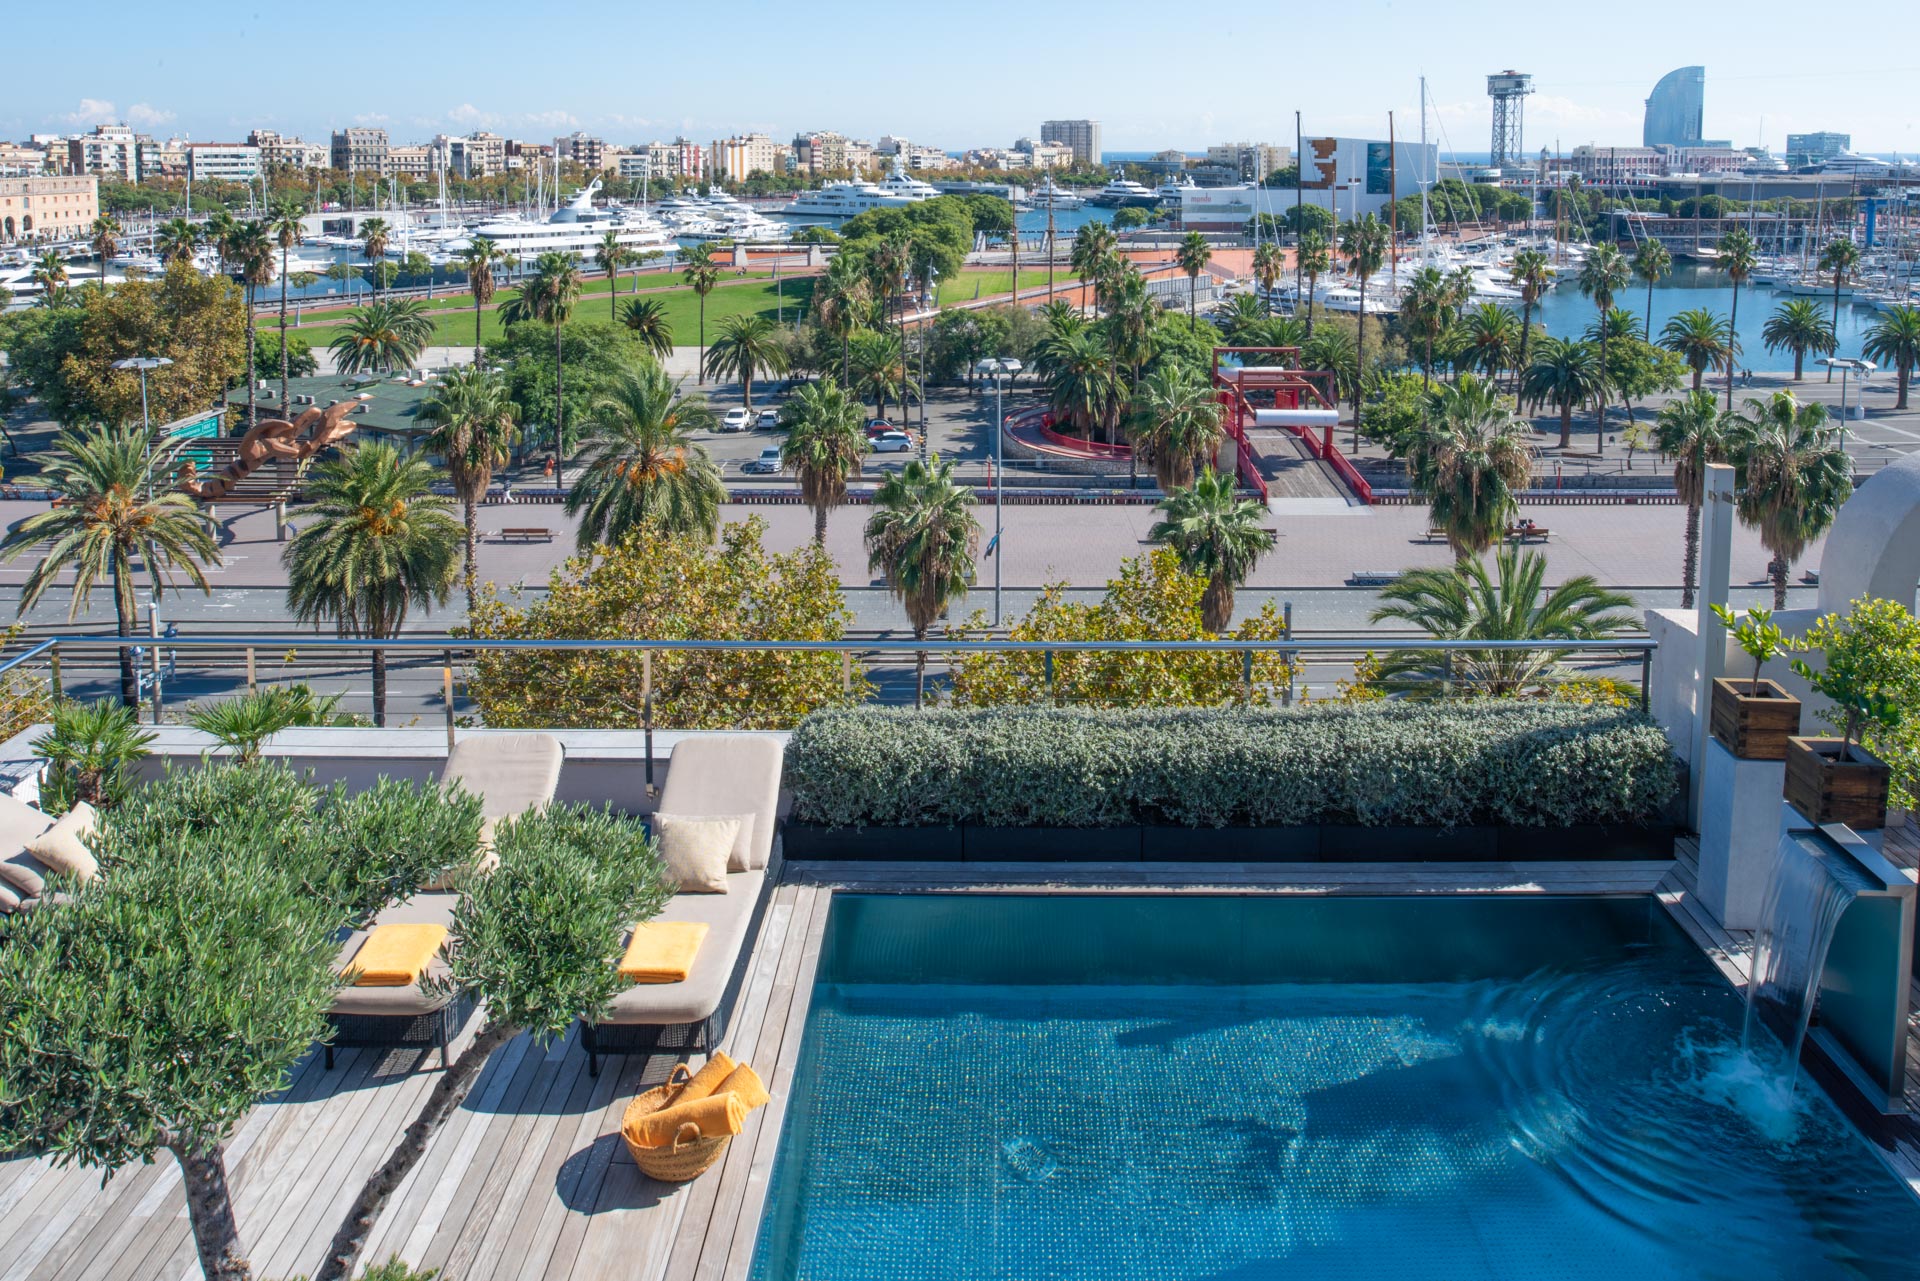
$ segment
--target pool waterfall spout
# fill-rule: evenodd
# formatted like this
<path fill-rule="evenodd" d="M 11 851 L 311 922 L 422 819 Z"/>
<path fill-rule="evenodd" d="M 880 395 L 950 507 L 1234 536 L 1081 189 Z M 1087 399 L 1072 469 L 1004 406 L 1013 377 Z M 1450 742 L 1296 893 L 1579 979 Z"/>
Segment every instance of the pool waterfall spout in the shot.
<path fill-rule="evenodd" d="M 1821 857 L 1789 833 L 1780 839 L 1774 874 L 1763 902 L 1762 923 L 1756 935 L 1742 1043 L 1751 1050 L 1757 1017 L 1769 1017 L 1788 1044 L 1787 1072 L 1790 1079 L 1795 1076 L 1832 941 L 1841 919 L 1865 885 L 1849 863 Z"/>

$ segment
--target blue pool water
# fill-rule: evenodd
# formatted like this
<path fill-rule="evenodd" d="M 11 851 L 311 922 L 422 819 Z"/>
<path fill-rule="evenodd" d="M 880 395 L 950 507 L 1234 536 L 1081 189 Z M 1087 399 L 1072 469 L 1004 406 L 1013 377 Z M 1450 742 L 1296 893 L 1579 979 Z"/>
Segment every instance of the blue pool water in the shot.
<path fill-rule="evenodd" d="M 1920 1208 L 1810 1084 L 1789 1102 L 1772 1069 L 1739 1051 L 1742 1003 L 1650 899 L 1361 899 L 841 895 L 832 911 L 752 1273 L 758 1279 L 1132 1279 L 1605 1278 L 1749 1281 L 1915 1277 Z"/>

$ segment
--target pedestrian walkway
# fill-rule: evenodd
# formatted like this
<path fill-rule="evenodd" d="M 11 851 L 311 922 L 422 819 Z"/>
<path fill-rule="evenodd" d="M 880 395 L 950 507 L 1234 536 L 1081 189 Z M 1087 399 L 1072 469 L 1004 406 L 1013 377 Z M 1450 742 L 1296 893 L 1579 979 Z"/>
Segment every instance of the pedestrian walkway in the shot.
<path fill-rule="evenodd" d="M 1337 500 L 1337 507 L 1345 508 L 1349 494 L 1327 463 L 1312 457 L 1298 437 L 1284 429 L 1254 427 L 1248 430 L 1248 440 L 1258 454 L 1260 472 L 1267 484 L 1270 500 Z M 1334 509 L 1335 503 L 1323 503 L 1328 510 Z"/>

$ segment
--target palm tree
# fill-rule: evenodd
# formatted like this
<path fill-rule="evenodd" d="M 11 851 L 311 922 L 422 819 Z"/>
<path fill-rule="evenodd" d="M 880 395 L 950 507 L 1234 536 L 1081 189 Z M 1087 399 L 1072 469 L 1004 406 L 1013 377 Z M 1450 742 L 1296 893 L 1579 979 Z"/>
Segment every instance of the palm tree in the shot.
<path fill-rule="evenodd" d="M 826 271 L 818 278 L 813 293 L 815 317 L 826 331 L 841 340 L 843 347 L 842 383 L 850 383 L 850 336 L 860 327 L 871 306 L 870 283 L 856 254 L 837 254 L 828 264 Z"/>
<path fill-rule="evenodd" d="M 1442 640 L 1529 641 L 1584 641 L 1604 638 L 1637 628 L 1641 621 L 1631 612 L 1632 598 L 1604 589 L 1590 576 L 1577 576 L 1550 590 L 1544 588 L 1546 556 L 1510 545 L 1499 552 L 1493 576 L 1480 558 L 1459 560 L 1451 568 L 1411 570 L 1381 591 L 1382 602 L 1369 617 L 1372 622 L 1395 620 Z M 1475 651 L 1397 651 L 1382 659 L 1377 679 L 1383 687 L 1420 696 L 1442 696 L 1458 687 L 1482 697 L 1512 697 L 1543 693 L 1553 682 L 1566 649 Z"/>
<path fill-rule="evenodd" d="M 615 301 L 617 293 L 617 276 L 619 269 L 633 258 L 633 254 L 620 241 L 618 232 L 610 230 L 604 233 L 601 241 L 594 251 L 595 262 L 607 274 L 609 282 L 609 296 L 610 320 L 617 320 Z"/>
<path fill-rule="evenodd" d="M 823 546 L 829 513 L 845 499 L 848 480 L 860 476 L 868 441 L 862 427 L 862 406 L 840 384 L 830 378 L 805 385 L 790 399 L 782 416 L 790 428 L 781 448 L 782 467 L 796 475 L 803 499 L 815 514 L 815 543 Z"/>
<path fill-rule="evenodd" d="M 1644 332 L 1651 337 L 1651 307 L 1654 288 L 1658 281 L 1671 273 L 1672 255 L 1660 241 L 1650 237 L 1640 245 L 1632 261 L 1632 272 L 1646 283 L 1647 289 Z"/>
<path fill-rule="evenodd" d="M 1131 440 L 1134 450 L 1147 454 L 1162 492 L 1170 494 L 1192 484 L 1198 466 L 1213 455 L 1223 438 L 1222 407 L 1200 372 L 1183 363 L 1169 362 L 1156 368 L 1135 390 L 1131 399 Z"/>
<path fill-rule="evenodd" d="M 1155 347 L 1154 328 L 1162 313 L 1160 305 L 1148 292 L 1144 278 L 1132 262 L 1122 261 L 1109 286 L 1108 315 L 1103 326 L 1110 351 L 1116 364 L 1125 364 L 1130 370 L 1129 387 L 1137 385 L 1142 367 L 1152 355 Z"/>
<path fill-rule="evenodd" d="M 1169 546 L 1178 554 L 1183 568 L 1208 579 L 1201 601 L 1203 625 L 1208 632 L 1225 633 L 1231 624 L 1235 590 L 1250 575 L 1260 556 L 1273 549 L 1277 536 L 1262 525 L 1269 515 L 1264 503 L 1240 497 L 1232 474 L 1203 469 L 1191 486 L 1168 495 L 1157 507 L 1166 515 L 1149 529 L 1148 541 Z"/>
<path fill-rule="evenodd" d="M 1719 241 L 1717 264 L 1728 276 L 1732 285 L 1732 300 L 1729 322 L 1729 331 L 1737 334 L 1737 320 L 1738 302 L 1742 288 L 1758 264 L 1759 256 L 1758 246 L 1746 231 L 1737 228 L 1724 234 Z M 1726 411 L 1732 412 L 1733 369 L 1729 363 L 1726 396 Z"/>
<path fill-rule="evenodd" d="M 276 200 L 271 208 L 267 222 L 267 231 L 279 249 L 281 258 L 279 331 L 281 363 L 281 417 L 286 417 L 290 411 L 289 382 L 289 358 L 287 338 L 287 292 L 289 281 L 288 262 L 291 249 L 303 243 L 305 206 L 298 200 L 287 195 Z"/>
<path fill-rule="evenodd" d="M 477 506 L 487 492 L 495 469 L 507 463 L 519 435 L 515 422 L 515 404 L 504 376 L 476 365 L 447 372 L 436 391 L 418 407 L 415 421 L 434 425 L 424 444 L 429 451 L 442 457 L 456 496 L 463 509 L 465 536 L 465 590 L 470 612 L 477 589 Z"/>
<path fill-rule="evenodd" d="M 1818 262 L 1818 270 L 1831 272 L 1833 276 L 1832 311 L 1832 324 L 1837 333 L 1840 290 L 1846 277 L 1858 264 L 1861 258 L 1861 251 L 1849 236 L 1834 239 L 1821 252 Z M 1833 368 L 1829 365 L 1827 381 L 1831 382 Z"/>
<path fill-rule="evenodd" d="M 1897 392 L 1896 411 L 1908 408 L 1908 393 L 1913 370 L 1920 361 L 1920 307 L 1908 305 L 1892 307 L 1885 310 L 1867 333 L 1862 347 L 1863 355 L 1884 365 L 1893 365 L 1897 374 Z"/>
<path fill-rule="evenodd" d="M 1356 343 L 1352 335 L 1343 328 L 1326 327 L 1311 335 L 1302 346 L 1301 361 L 1307 369 L 1330 372 L 1333 376 L 1333 392 L 1336 403 L 1343 397 L 1354 394 L 1359 384 Z"/>
<path fill-rule="evenodd" d="M 1774 554 L 1769 569 L 1773 581 L 1775 609 L 1785 608 L 1788 576 L 1794 561 L 1828 528 L 1852 490 L 1851 466 L 1837 427 L 1829 426 L 1826 406 L 1816 403 L 1801 405 L 1790 391 L 1780 391 L 1765 399 L 1748 399 L 1743 413 L 1732 418 L 1728 430 L 1728 451 L 1741 472 L 1742 482 L 1737 508 L 1741 521 L 1758 532 L 1763 546 Z"/>
<path fill-rule="evenodd" d="M 1309 228 L 1298 236 L 1295 250 L 1298 269 L 1305 277 L 1305 296 L 1296 300 L 1296 313 L 1304 311 L 1307 338 L 1312 339 L 1314 332 L 1314 320 L 1313 303 L 1319 278 L 1332 269 L 1332 248 L 1326 236 L 1317 229 Z"/>
<path fill-rule="evenodd" d="M 1547 256 L 1543 251 L 1535 249 L 1522 249 L 1515 254 L 1510 272 L 1512 280 L 1521 293 L 1523 304 L 1519 354 L 1516 367 L 1516 377 L 1530 366 L 1528 350 L 1531 326 L 1531 312 L 1552 285 L 1554 273 Z"/>
<path fill-rule="evenodd" d="M 1616 246 L 1604 242 L 1591 249 L 1582 265 L 1576 281 L 1580 291 L 1594 302 L 1598 314 L 1603 318 L 1612 310 L 1614 295 L 1628 284 L 1630 270 L 1629 265 Z M 1596 391 L 1596 453 L 1604 455 L 1606 392 L 1610 383 L 1606 331 L 1603 326 L 1600 338 L 1599 365 L 1600 376 Z"/>
<path fill-rule="evenodd" d="M 64 262 L 56 251 L 46 250 L 39 254 L 30 277 L 31 281 L 42 289 L 42 301 L 45 306 L 52 307 L 60 305 L 62 299 L 58 295 L 64 291 L 68 282 L 68 275 Z"/>
<path fill-rule="evenodd" d="M 1213 255 L 1204 235 L 1197 231 L 1190 231 L 1183 239 L 1176 254 L 1176 263 L 1183 272 L 1188 275 L 1190 283 L 1190 328 L 1197 333 L 1197 278 L 1207 267 Z"/>
<path fill-rule="evenodd" d="M 155 250 L 162 262 L 169 265 L 178 262 L 191 262 L 200 242 L 200 233 L 186 217 L 176 217 L 162 224 L 155 232 Z"/>
<path fill-rule="evenodd" d="M 1731 361 L 1735 343 L 1731 329 L 1726 321 L 1704 308 L 1682 310 L 1663 326 L 1659 345 L 1681 356 L 1693 371 L 1692 390 L 1701 390 L 1703 377 L 1707 369 Z"/>
<path fill-rule="evenodd" d="M 1466 314 L 1463 327 L 1467 365 L 1497 381 L 1502 373 L 1514 368 L 1522 342 L 1520 319 L 1510 310 L 1495 303 L 1482 303 Z"/>
<path fill-rule="evenodd" d="M 1424 357 L 1422 362 L 1423 390 L 1430 385 L 1435 341 L 1452 316 L 1453 290 L 1445 273 L 1435 266 L 1426 266 L 1417 270 L 1411 278 L 1399 312 L 1402 322 L 1424 339 Z"/>
<path fill-rule="evenodd" d="M 384 218 L 372 217 L 361 224 L 362 256 L 368 263 L 370 271 L 383 260 L 390 242 L 391 230 Z M 377 292 L 379 286 L 379 275 L 375 271 L 374 281 Z"/>
<path fill-rule="evenodd" d="M 238 270 L 244 291 L 247 347 L 247 420 L 250 427 L 257 422 L 257 389 L 259 381 L 255 364 L 256 331 L 254 317 L 258 287 L 272 280 L 274 246 L 265 223 L 248 221 L 236 225 L 227 242 L 228 258 Z"/>
<path fill-rule="evenodd" d="M 743 406 L 751 412 L 752 406 L 751 395 L 753 380 L 757 373 L 780 374 L 788 369 L 788 352 L 782 340 L 781 331 L 771 318 L 756 314 L 725 317 L 720 323 L 718 338 L 706 355 L 706 372 L 713 377 L 736 376 L 741 380 L 743 389 Z"/>
<path fill-rule="evenodd" d="M 664 304 L 654 299 L 643 300 L 635 298 L 628 301 L 621 315 L 622 322 L 639 336 L 643 345 L 657 358 L 664 358 L 672 352 L 672 330 L 670 320 Z"/>
<path fill-rule="evenodd" d="M 1765 323 L 1762 334 L 1764 344 L 1770 353 L 1788 349 L 1794 353 L 1794 381 L 1802 381 L 1804 360 L 1809 351 L 1830 356 L 1838 346 L 1832 323 L 1811 299 L 1789 299 L 1781 304 Z"/>
<path fill-rule="evenodd" d="M 1696 589 L 1701 513 L 1707 464 L 1724 461 L 1727 456 L 1726 416 L 1721 413 L 1711 393 L 1696 389 L 1662 407 L 1655 423 L 1655 441 L 1660 452 L 1674 460 L 1674 485 L 1677 497 L 1688 509 L 1683 557 L 1683 589 L 1681 608 L 1692 608 Z"/>
<path fill-rule="evenodd" d="M 209 215 L 203 224 L 200 241 L 215 250 L 221 269 L 226 270 L 230 263 L 230 241 L 239 223 L 229 209 L 219 208 Z"/>
<path fill-rule="evenodd" d="M 436 471 L 423 457 L 403 458 L 393 446 L 376 442 L 344 447 L 339 457 L 316 465 L 306 485 L 310 517 L 287 546 L 282 558 L 288 577 L 288 606 L 299 621 L 314 624 L 333 621 L 338 635 L 380 640 L 399 635 L 412 608 L 428 609 L 447 602 L 458 574 L 464 532 L 445 501 L 431 493 Z M 386 650 L 374 649 L 372 658 L 373 712 L 376 726 L 386 724 Z"/>
<path fill-rule="evenodd" d="M 111 215 L 103 214 L 96 217 L 90 227 L 90 247 L 100 261 L 98 279 L 100 287 L 104 289 L 107 262 L 118 250 L 119 223 Z"/>
<path fill-rule="evenodd" d="M 1052 411 L 1063 416 L 1090 441 L 1095 423 L 1106 424 L 1119 394 L 1117 374 L 1109 350 L 1096 333 L 1086 328 L 1056 333 L 1043 340 L 1037 360 L 1045 374 Z"/>
<path fill-rule="evenodd" d="M 1095 305 L 1103 304 L 1105 288 L 1117 258 L 1117 236 L 1105 221 L 1094 220 L 1082 225 L 1076 233 L 1070 252 L 1070 266 L 1082 279 L 1095 287 Z"/>
<path fill-rule="evenodd" d="M 475 336 L 475 362 L 482 363 L 484 359 L 482 344 L 482 309 L 494 296 L 496 285 L 496 272 L 503 271 L 512 265 L 514 258 L 490 239 L 476 236 L 470 240 L 468 246 L 454 258 L 455 268 L 465 273 L 474 302 Z"/>
<path fill-rule="evenodd" d="M 1253 272 L 1262 289 L 1264 309 L 1267 315 L 1272 316 L 1272 296 L 1285 267 L 1285 253 L 1275 241 L 1268 240 L 1260 243 L 1255 250 L 1253 260 Z"/>
<path fill-rule="evenodd" d="M 720 277 L 720 268 L 712 260 L 707 244 L 699 244 L 684 254 L 683 277 L 699 298 L 699 343 L 700 349 L 697 370 L 696 385 L 703 384 L 706 361 L 705 308 L 706 297 L 717 284 Z"/>
<path fill-rule="evenodd" d="M 549 251 L 538 257 L 532 275 L 523 283 L 518 295 L 500 308 L 503 323 L 511 324 L 526 320 L 537 320 L 550 324 L 554 331 L 556 384 L 553 459 L 556 475 L 561 471 L 564 442 L 563 328 L 580 296 L 581 282 L 577 263 L 571 255 Z"/>
<path fill-rule="evenodd" d="M 340 330 L 329 344 L 340 372 L 389 372 L 410 367 L 427 345 L 432 333 L 432 323 L 421 304 L 414 302 L 375 302 L 347 312 Z"/>
<path fill-rule="evenodd" d="M 1521 380 L 1520 397 L 1536 411 L 1543 405 L 1551 404 L 1560 411 L 1560 449 L 1570 447 L 1572 413 L 1578 408 L 1599 395 L 1604 380 L 1596 348 L 1586 343 L 1544 336 Z"/>
<path fill-rule="evenodd" d="M 874 293 L 880 304 L 879 324 L 884 328 L 885 315 L 897 295 L 901 299 L 899 332 L 904 340 L 904 328 L 906 312 L 905 295 L 913 264 L 912 243 L 900 234 L 883 239 L 867 256 L 867 266 Z"/>
<path fill-rule="evenodd" d="M 897 402 L 904 412 L 909 399 L 919 394 L 919 386 L 905 360 L 903 344 L 898 330 L 864 331 L 856 335 L 852 347 L 852 387 L 873 396 L 878 417 L 884 418 L 888 402 Z"/>
<path fill-rule="evenodd" d="M 670 534 L 696 533 L 711 539 L 718 525 L 719 508 L 726 498 L 718 467 L 690 432 L 713 427 L 713 415 L 704 400 L 681 396 L 680 385 L 653 362 L 641 362 L 617 373 L 594 398 L 583 472 L 567 497 L 566 512 L 581 515 L 576 544 L 584 553 L 599 544 L 616 545 L 637 529 L 651 529 Z"/>
<path fill-rule="evenodd" d="M 1411 486 L 1428 497 L 1432 525 L 1444 531 L 1457 559 L 1479 554 L 1500 538 L 1517 513 L 1515 494 L 1530 482 L 1533 456 L 1529 427 L 1497 393 L 1494 382 L 1466 374 L 1435 392 L 1429 413 L 1408 454 L 1407 467 Z"/>
<path fill-rule="evenodd" d="M 883 573 L 894 596 L 904 604 L 916 642 L 924 642 L 931 626 L 954 602 L 963 599 L 975 580 L 975 558 L 980 528 L 974 516 L 972 493 L 952 481 L 953 466 L 935 454 L 927 463 L 911 459 L 900 472 L 889 475 L 874 494 L 872 514 L 866 523 L 863 535 L 870 570 Z M 925 703 L 925 650 L 916 653 L 916 704 Z"/>
<path fill-rule="evenodd" d="M 1366 370 L 1364 345 L 1366 312 L 1366 287 L 1369 280 L 1382 267 L 1388 247 L 1388 230 L 1370 213 L 1360 219 L 1346 224 L 1343 235 L 1342 250 L 1347 256 L 1349 268 L 1359 280 L 1360 298 L 1356 359 L 1358 374 L 1353 392 L 1354 454 L 1359 453 L 1360 387 Z"/>
<path fill-rule="evenodd" d="M 46 485 L 62 494 L 66 502 L 27 517 L 0 543 L 0 558 L 11 561 L 28 548 L 45 544 L 45 554 L 23 584 L 18 612 L 24 616 L 67 569 L 73 570 L 69 622 L 89 605 L 91 589 L 103 579 L 111 579 L 119 636 L 133 636 L 137 619 L 136 568 L 144 569 L 156 602 L 175 581 L 175 570 L 204 591 L 211 592 L 202 564 L 220 565 L 222 557 L 195 502 L 183 493 L 166 491 L 153 498 L 156 477 L 166 474 L 173 451 L 154 453 L 142 426 L 131 424 L 61 431 L 41 468 Z M 131 649 L 120 650 L 122 700 L 128 706 L 138 706 L 139 694 Z"/>

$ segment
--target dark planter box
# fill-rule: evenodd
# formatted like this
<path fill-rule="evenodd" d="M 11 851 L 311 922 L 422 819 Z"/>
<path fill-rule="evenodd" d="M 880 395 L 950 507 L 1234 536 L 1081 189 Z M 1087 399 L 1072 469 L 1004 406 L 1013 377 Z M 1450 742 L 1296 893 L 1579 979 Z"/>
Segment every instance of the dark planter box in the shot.
<path fill-rule="evenodd" d="M 1507 862 L 1633 860 L 1671 860 L 1674 856 L 1674 843 L 1678 829 L 1672 822 L 1656 822 L 1643 825 L 1621 824 L 1606 825 L 1594 824 L 1555 828 L 1499 828 L 1499 859 Z"/>
<path fill-rule="evenodd" d="M 1320 862 L 1439 862 L 1494 861 L 1500 860 L 1498 829 L 1486 826 L 1462 826 L 1451 828 L 1404 825 L 1365 826 L 1328 824 L 1321 827 Z"/>
<path fill-rule="evenodd" d="M 908 827 L 853 827 L 831 828 L 813 824 L 787 822 L 782 825 L 783 857 L 792 860 L 905 861 L 954 862 L 962 859 L 962 839 L 959 827 L 922 826 Z"/>
<path fill-rule="evenodd" d="M 1041 827 L 1004 827 L 963 824 L 960 830 L 964 861 L 973 862 L 1057 861 L 1062 862 L 1135 862 L 1141 859 L 1141 828 L 1134 826 L 1099 828 Z"/>
<path fill-rule="evenodd" d="M 1787 694 L 1783 688 L 1771 680 L 1758 681 L 1759 693 L 1753 693 L 1753 681 L 1722 679 L 1713 680 L 1710 708 L 1710 729 L 1713 737 L 1741 760 L 1785 760 L 1789 738 L 1799 733 L 1801 702 Z"/>
<path fill-rule="evenodd" d="M 1195 828 L 1174 826 L 1151 825 L 1141 828 L 1141 859 L 1150 862 L 1315 862 L 1320 856 L 1322 829 L 1318 826 Z"/>
<path fill-rule="evenodd" d="M 1783 792 L 1786 800 L 1816 824 L 1843 823 L 1856 831 L 1878 830 L 1885 826 L 1891 768 L 1861 746 L 1848 749 L 1842 738 L 1796 737 L 1789 739 Z"/>

